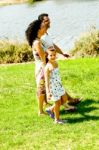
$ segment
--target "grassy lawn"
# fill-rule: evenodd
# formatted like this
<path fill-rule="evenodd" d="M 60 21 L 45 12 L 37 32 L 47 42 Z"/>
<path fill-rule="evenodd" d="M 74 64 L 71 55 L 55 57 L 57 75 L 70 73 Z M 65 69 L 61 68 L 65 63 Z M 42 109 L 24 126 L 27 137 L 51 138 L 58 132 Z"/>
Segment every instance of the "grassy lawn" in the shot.
<path fill-rule="evenodd" d="M 62 82 L 69 93 L 70 94 L 75 97 L 83 97 L 82 103 L 78 104 L 78 110 L 74 113 L 70 113 L 64 112 L 63 107 L 62 107 L 60 112 L 63 119 L 67 119 L 69 121 L 64 125 L 55 125 L 52 120 L 48 116 L 42 117 L 38 117 L 37 111 L 36 88 L 34 74 L 34 63 L 29 64 L 3 65 L 0 66 L 0 126 L 0 150 L 98 150 L 99 148 L 99 58 L 84 58 L 82 59 L 70 60 L 62 61 L 64 60 L 59 61 L 60 72 L 62 77 Z"/>

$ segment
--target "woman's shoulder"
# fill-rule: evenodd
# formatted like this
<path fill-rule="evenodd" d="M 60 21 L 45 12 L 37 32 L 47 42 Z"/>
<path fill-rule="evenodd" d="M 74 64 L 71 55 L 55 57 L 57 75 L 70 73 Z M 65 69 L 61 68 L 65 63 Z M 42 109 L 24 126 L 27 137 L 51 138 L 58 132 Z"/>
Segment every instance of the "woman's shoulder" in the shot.
<path fill-rule="evenodd" d="M 41 46 L 41 41 L 38 39 L 36 39 L 33 43 L 32 48 L 35 49 L 36 49 Z"/>

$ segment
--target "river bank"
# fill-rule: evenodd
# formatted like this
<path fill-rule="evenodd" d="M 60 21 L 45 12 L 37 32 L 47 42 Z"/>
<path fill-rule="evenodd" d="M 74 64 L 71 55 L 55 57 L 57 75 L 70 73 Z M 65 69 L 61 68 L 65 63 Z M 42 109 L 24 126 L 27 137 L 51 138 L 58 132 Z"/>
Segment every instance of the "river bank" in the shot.
<path fill-rule="evenodd" d="M 0 64 L 12 63 L 16 63 L 29 62 L 34 60 L 32 53 L 31 47 L 30 47 L 26 41 L 21 42 L 19 41 L 4 40 L 0 40 Z M 69 50 L 70 57 L 71 56 L 76 58 L 83 57 L 99 57 L 99 30 L 95 29 L 97 28 L 92 28 L 90 31 L 85 33 L 80 36 L 79 40 L 75 41 L 74 46 L 73 48 Z M 62 59 L 64 59 L 60 57 L 62 56 L 58 57 Z"/>
<path fill-rule="evenodd" d="M 15 4 L 19 4 L 28 2 L 28 0 L 0 0 L 0 6 L 10 5 Z"/>

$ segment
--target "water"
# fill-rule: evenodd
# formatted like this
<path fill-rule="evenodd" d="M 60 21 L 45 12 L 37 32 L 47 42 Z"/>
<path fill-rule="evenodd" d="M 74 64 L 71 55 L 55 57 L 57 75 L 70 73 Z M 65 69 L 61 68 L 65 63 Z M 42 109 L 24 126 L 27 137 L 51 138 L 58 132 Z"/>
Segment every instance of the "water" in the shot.
<path fill-rule="evenodd" d="M 68 50 L 73 47 L 74 41 L 78 38 L 81 33 L 87 31 L 91 26 L 95 26 L 99 29 L 99 16 L 98 18 L 99 12 L 99 0 L 47 0 L 49 1 L 38 2 L 30 6 L 30 5 L 25 4 L 15 5 L 0 7 L 0 39 L 8 38 L 9 39 L 14 39 L 23 40 L 25 39 L 25 35 L 24 33 L 28 25 L 32 20 L 36 19 L 39 14 L 42 13 L 48 13 L 51 20 L 51 28 L 49 29 L 49 33 L 52 37 L 55 43 L 59 45 L 63 50 Z"/>

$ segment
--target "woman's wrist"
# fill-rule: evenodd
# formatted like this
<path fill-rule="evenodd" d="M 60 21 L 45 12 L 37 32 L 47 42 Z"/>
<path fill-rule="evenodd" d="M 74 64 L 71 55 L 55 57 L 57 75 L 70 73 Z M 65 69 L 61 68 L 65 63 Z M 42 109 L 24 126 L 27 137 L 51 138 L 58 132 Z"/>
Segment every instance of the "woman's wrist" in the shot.
<path fill-rule="evenodd" d="M 71 56 L 68 54 L 63 53 L 62 55 L 65 57 L 67 57 L 67 58 Z"/>
<path fill-rule="evenodd" d="M 50 93 L 50 90 L 46 90 L 47 93 Z"/>

